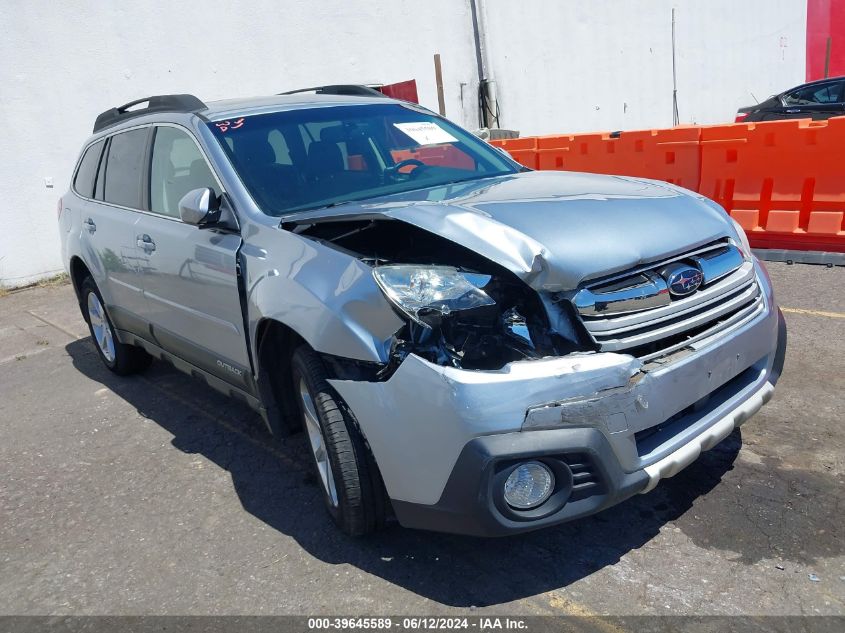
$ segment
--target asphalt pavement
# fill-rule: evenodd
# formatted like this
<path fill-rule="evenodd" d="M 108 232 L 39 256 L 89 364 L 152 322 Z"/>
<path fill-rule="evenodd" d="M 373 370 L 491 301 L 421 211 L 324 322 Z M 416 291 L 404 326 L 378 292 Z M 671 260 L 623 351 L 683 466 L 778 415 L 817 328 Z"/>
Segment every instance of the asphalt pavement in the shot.
<path fill-rule="evenodd" d="M 737 432 L 674 478 L 662 481 L 656 489 L 591 518 L 526 535 L 487 540 L 392 528 L 366 539 L 348 539 L 333 528 L 323 507 L 302 436 L 271 442 L 255 413 L 158 361 L 144 375 L 122 378 L 111 375 L 100 363 L 69 286 L 16 291 L 0 299 L 0 614 L 80 615 L 101 614 L 468 614 L 573 615 L 692 614 L 800 615 L 845 614 L 845 268 L 774 264 L 768 265 L 790 330 L 785 370 L 773 401 Z"/>

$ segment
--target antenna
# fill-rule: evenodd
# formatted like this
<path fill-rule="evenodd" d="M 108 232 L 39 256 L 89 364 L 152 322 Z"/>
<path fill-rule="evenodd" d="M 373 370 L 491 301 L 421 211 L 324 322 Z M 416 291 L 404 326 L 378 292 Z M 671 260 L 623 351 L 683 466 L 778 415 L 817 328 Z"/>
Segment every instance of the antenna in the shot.
<path fill-rule="evenodd" d="M 672 98 L 673 106 L 673 125 L 676 126 L 679 124 L 679 117 L 677 95 L 676 62 L 675 14 L 675 8 L 672 8 L 671 34 L 672 48 L 672 69 L 673 91 Z"/>

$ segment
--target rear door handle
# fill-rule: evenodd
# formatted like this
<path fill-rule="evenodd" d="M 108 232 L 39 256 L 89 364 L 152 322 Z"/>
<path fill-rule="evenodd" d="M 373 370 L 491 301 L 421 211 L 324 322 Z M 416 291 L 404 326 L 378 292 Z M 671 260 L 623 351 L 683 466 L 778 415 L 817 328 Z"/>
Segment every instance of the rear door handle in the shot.
<path fill-rule="evenodd" d="M 801 109 L 787 109 L 786 112 L 789 113 L 797 113 L 801 112 Z"/>
<path fill-rule="evenodd" d="M 140 248 L 149 253 L 156 250 L 156 246 L 155 243 L 149 235 L 145 234 L 136 237 L 136 245 Z"/>
<path fill-rule="evenodd" d="M 89 232 L 93 234 L 96 230 L 96 225 L 93 220 L 89 217 L 83 222 Z"/>

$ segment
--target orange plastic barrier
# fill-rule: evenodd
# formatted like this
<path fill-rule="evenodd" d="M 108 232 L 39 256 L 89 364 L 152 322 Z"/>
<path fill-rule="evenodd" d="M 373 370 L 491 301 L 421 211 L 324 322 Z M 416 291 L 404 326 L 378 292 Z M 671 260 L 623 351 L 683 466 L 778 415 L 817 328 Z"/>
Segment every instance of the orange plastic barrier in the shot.
<path fill-rule="evenodd" d="M 534 169 L 578 171 L 609 174 L 618 174 L 659 179 L 693 189 L 697 189 L 700 170 L 700 160 L 698 144 L 699 129 L 695 127 L 680 127 L 670 129 L 572 135 L 566 136 L 545 136 L 493 141 L 497 145 L 503 147 L 520 163 Z"/>
<path fill-rule="evenodd" d="M 845 252 L 845 116 L 824 121 L 797 120 L 703 127 L 700 138 L 702 161 L 700 192 L 721 204 L 744 227 L 754 247 L 822 251 Z"/>
<path fill-rule="evenodd" d="M 509 151 L 517 161 L 533 169 L 582 171 L 595 173 L 618 174 L 663 180 L 697 191 L 721 204 L 745 229 L 753 247 L 813 251 L 845 252 L 845 119 L 841 117 L 825 121 L 795 120 L 700 127 L 687 126 L 668 129 L 591 134 L 528 137 L 493 142 Z"/>
<path fill-rule="evenodd" d="M 507 150 L 516 161 L 532 169 L 538 169 L 536 146 L 537 137 L 525 137 L 523 138 L 496 140 L 491 143 Z"/>

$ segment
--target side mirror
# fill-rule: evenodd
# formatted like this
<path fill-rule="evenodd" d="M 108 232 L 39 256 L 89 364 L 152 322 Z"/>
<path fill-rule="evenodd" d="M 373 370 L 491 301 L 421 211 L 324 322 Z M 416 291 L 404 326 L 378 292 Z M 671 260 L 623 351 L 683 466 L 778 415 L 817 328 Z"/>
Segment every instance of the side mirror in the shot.
<path fill-rule="evenodd" d="M 213 219 L 217 204 L 217 199 L 212 189 L 208 188 L 200 188 L 189 191 L 179 202 L 179 213 L 181 219 L 184 223 L 199 226 Z"/>

